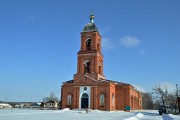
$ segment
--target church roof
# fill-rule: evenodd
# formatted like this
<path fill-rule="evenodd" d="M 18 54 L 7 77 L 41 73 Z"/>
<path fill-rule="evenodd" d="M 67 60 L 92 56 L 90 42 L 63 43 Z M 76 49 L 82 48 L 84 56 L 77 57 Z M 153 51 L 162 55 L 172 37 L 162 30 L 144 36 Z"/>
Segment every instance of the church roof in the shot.
<path fill-rule="evenodd" d="M 94 32 L 92 31 L 98 32 L 98 28 L 96 27 L 95 23 L 89 23 L 83 28 L 83 32 Z"/>
<path fill-rule="evenodd" d="M 120 82 L 111 80 L 103 79 L 105 80 L 100 80 L 100 82 L 103 81 L 114 83 L 120 85 L 129 85 L 126 83 Z"/>
<path fill-rule="evenodd" d="M 67 80 L 69 81 L 65 81 L 65 83 L 73 83 L 75 81 L 73 80 Z"/>
<path fill-rule="evenodd" d="M 119 82 L 111 80 L 104 79 L 102 80 L 97 80 L 97 82 L 106 82 L 113 83 L 119 85 L 129 85 L 129 84 L 121 82 Z M 70 81 L 66 81 L 63 83 L 73 83 L 75 81 L 73 80 L 68 80 Z"/>
<path fill-rule="evenodd" d="M 84 28 L 83 27 L 83 32 L 98 32 L 98 28 L 96 26 L 94 22 L 94 15 L 90 15 L 90 23 L 86 24 Z"/>

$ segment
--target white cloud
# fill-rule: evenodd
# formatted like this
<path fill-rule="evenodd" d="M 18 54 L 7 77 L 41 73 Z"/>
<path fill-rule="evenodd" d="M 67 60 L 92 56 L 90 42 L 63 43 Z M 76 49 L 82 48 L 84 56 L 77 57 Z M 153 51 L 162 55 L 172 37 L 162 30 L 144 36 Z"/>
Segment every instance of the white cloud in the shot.
<path fill-rule="evenodd" d="M 124 36 L 126 37 L 122 37 L 120 40 L 120 44 L 125 45 L 123 46 L 129 47 L 138 46 L 140 42 L 138 38 L 129 36 Z"/>
<path fill-rule="evenodd" d="M 144 88 L 138 85 L 133 84 L 134 88 L 141 92 L 146 92 Z"/>
<path fill-rule="evenodd" d="M 107 38 L 103 38 L 102 41 L 102 48 L 106 49 L 110 49 L 115 47 L 115 45 Z"/>

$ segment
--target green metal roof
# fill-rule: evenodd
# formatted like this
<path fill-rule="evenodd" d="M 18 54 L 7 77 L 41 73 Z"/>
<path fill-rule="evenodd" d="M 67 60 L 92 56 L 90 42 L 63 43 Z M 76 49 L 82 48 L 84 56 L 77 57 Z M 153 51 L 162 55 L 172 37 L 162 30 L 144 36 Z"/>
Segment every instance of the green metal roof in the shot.
<path fill-rule="evenodd" d="M 89 23 L 83 28 L 83 32 L 94 32 L 92 31 L 98 32 L 98 28 L 96 27 L 95 23 Z"/>

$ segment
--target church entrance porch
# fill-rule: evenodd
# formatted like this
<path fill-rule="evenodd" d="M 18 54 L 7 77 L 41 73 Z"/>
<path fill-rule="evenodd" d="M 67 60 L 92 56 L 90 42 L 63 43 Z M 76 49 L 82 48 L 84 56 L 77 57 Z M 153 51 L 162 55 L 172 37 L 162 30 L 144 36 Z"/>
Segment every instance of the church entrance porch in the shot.
<path fill-rule="evenodd" d="M 91 98 L 90 94 L 91 96 L 91 87 L 89 86 L 81 86 L 80 89 L 79 93 L 80 91 L 79 96 L 79 109 L 83 109 L 86 108 L 90 109 Z"/>
<path fill-rule="evenodd" d="M 81 108 L 88 108 L 89 98 L 88 94 L 87 93 L 83 93 L 81 99 Z"/>

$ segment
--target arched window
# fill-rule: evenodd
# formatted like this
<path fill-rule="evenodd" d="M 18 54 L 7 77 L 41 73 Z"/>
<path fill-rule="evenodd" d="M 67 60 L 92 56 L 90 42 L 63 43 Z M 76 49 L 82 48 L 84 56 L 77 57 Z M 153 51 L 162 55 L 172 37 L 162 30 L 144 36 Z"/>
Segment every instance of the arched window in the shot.
<path fill-rule="evenodd" d="M 73 96 L 69 95 L 67 97 L 67 105 L 71 105 L 72 97 Z"/>
<path fill-rule="evenodd" d="M 104 98 L 104 94 L 101 94 L 100 97 L 100 106 L 104 106 L 105 101 Z"/>
<path fill-rule="evenodd" d="M 86 50 L 90 50 L 91 48 L 91 39 L 89 37 L 86 41 Z"/>
<path fill-rule="evenodd" d="M 115 103 L 114 98 L 114 94 L 112 94 L 112 106 L 114 106 L 114 101 Z"/>

